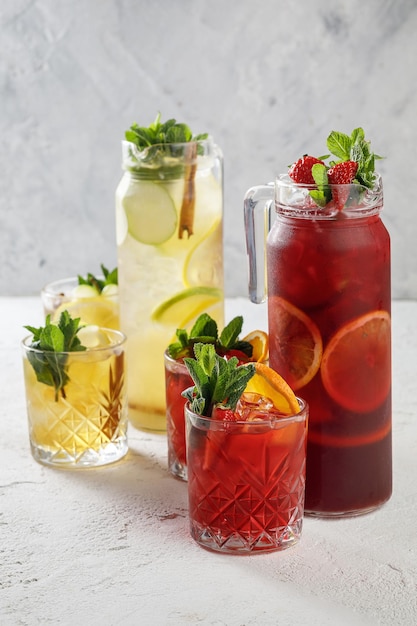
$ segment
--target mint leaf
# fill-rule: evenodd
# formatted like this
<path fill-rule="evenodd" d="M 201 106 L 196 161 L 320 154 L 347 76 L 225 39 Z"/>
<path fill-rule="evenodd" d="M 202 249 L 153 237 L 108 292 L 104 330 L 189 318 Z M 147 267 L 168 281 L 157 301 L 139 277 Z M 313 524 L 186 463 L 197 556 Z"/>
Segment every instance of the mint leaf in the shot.
<path fill-rule="evenodd" d="M 194 346 L 195 359 L 185 357 L 184 362 L 194 382 L 194 386 L 187 389 L 182 394 L 190 403 L 191 410 L 199 414 L 210 417 L 216 405 L 235 410 L 237 402 L 245 389 L 248 381 L 255 373 L 254 364 L 238 365 L 238 360 L 235 356 L 227 360 L 222 358 L 217 354 L 213 345 L 199 343 Z"/>
<path fill-rule="evenodd" d="M 230 348 L 234 346 L 242 329 L 243 323 L 243 316 L 237 316 L 228 323 L 225 327 L 222 332 L 220 336 L 220 342 L 222 346 L 226 348 Z"/>
<path fill-rule="evenodd" d="M 130 142 L 136 145 L 140 151 L 150 146 L 159 144 L 163 145 L 175 143 L 187 143 L 191 141 L 198 141 L 208 138 L 208 133 L 201 134 L 194 136 L 192 132 L 187 124 L 177 122 L 175 119 L 170 119 L 161 124 L 161 116 L 159 112 L 154 122 L 147 128 L 140 126 L 134 122 L 129 129 L 125 131 L 125 139 Z"/>
<path fill-rule="evenodd" d="M 28 359 L 34 370 L 38 381 L 55 388 L 55 398 L 57 402 L 59 393 L 65 398 L 65 386 L 69 380 L 66 366 L 69 352 L 80 351 L 85 351 L 86 347 L 82 345 L 77 335 L 80 328 L 80 318 L 73 319 L 65 309 L 61 315 L 57 325 L 50 323 L 50 314 L 46 318 L 45 327 L 23 326 L 33 334 L 33 340 L 30 346 L 38 352 L 27 351 Z"/>
<path fill-rule="evenodd" d="M 328 137 L 327 141 L 327 145 L 332 154 L 338 158 L 338 161 L 330 161 L 330 167 L 341 161 L 354 161 L 358 163 L 358 169 L 355 177 L 355 181 L 368 188 L 373 188 L 375 181 L 375 160 L 383 158 L 371 152 L 370 146 L 370 142 L 365 139 L 365 134 L 363 128 L 359 127 L 353 130 L 350 136 L 340 132 L 332 131 Z M 318 200 L 322 199 L 320 195 Z"/>
<path fill-rule="evenodd" d="M 43 349 L 52 350 L 50 351 L 60 352 L 64 351 L 65 343 L 65 337 L 64 333 L 61 329 L 56 326 L 52 325 L 48 325 L 44 330 L 42 336 L 41 334 L 42 339 Z"/>
<path fill-rule="evenodd" d="M 106 285 L 113 284 L 118 285 L 118 269 L 117 267 L 110 272 L 103 264 L 100 265 L 103 275 L 104 279 L 99 279 L 94 274 L 88 273 L 86 279 L 78 274 L 78 284 L 85 284 L 93 287 L 100 293 Z"/>
<path fill-rule="evenodd" d="M 361 127 L 357 127 L 359 128 L 354 129 L 351 134 L 351 142 L 353 146 L 356 142 L 361 142 L 365 139 L 365 135 L 364 131 Z"/>
<path fill-rule="evenodd" d="M 216 321 L 206 313 L 202 313 L 197 319 L 189 334 L 185 329 L 177 329 L 176 334 L 178 341 L 174 342 L 169 345 L 167 350 L 171 358 L 178 359 L 194 355 L 194 346 L 198 343 L 212 344 L 218 353 L 222 355 L 227 354 L 227 351 L 234 350 L 238 350 L 246 355 L 249 359 L 252 357 L 253 347 L 250 343 L 239 339 L 239 335 L 241 331 L 243 323 L 243 317 L 239 316 L 232 319 L 224 328 L 219 337 L 218 334 L 218 327 Z"/>
<path fill-rule="evenodd" d="M 343 133 L 335 131 L 332 131 L 327 139 L 327 146 L 331 153 L 338 157 L 342 161 L 350 160 L 351 138 L 347 135 Z"/>
<path fill-rule="evenodd" d="M 370 142 L 366 141 L 364 132 L 362 128 L 358 128 L 353 130 L 351 135 L 352 139 L 352 144 L 350 154 L 350 160 L 358 162 L 358 169 L 356 175 L 356 180 L 364 186 L 372 189 L 375 181 L 375 160 L 381 158 L 373 153 L 370 148 Z"/>
<path fill-rule="evenodd" d="M 112 284 L 118 285 L 118 269 L 117 267 L 110 271 L 102 264 L 100 266 L 104 276 L 105 280 L 105 285 Z"/>
<path fill-rule="evenodd" d="M 191 141 L 192 137 L 192 133 L 188 126 L 184 124 L 175 124 L 169 128 L 166 134 L 165 141 L 167 143 L 185 143 Z"/>
<path fill-rule="evenodd" d="M 202 313 L 197 319 L 195 323 L 190 332 L 190 338 L 197 338 L 201 336 L 211 337 L 216 341 L 218 337 L 218 329 L 216 321 L 212 318 L 206 313 Z"/>
<path fill-rule="evenodd" d="M 327 169 L 325 165 L 319 163 L 315 163 L 312 167 L 312 174 L 315 182 L 319 188 L 320 188 L 328 184 Z"/>
<path fill-rule="evenodd" d="M 324 164 L 317 163 L 312 166 L 312 174 L 315 182 L 317 186 L 317 189 L 312 189 L 309 193 L 312 198 L 318 206 L 323 207 L 330 201 L 331 197 L 331 192 L 328 186 L 327 168 Z"/>

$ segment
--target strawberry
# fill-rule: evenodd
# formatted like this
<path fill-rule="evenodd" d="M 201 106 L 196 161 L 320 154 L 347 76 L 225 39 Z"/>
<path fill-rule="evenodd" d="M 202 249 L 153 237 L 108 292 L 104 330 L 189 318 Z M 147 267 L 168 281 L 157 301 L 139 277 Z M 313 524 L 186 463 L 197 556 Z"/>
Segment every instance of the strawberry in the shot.
<path fill-rule="evenodd" d="M 232 409 L 226 409 L 221 406 L 215 406 L 212 413 L 212 419 L 219 420 L 229 422 L 234 422 L 238 419 L 235 413 Z"/>
<path fill-rule="evenodd" d="M 240 351 L 242 350 L 219 347 L 216 351 L 220 356 L 225 357 L 229 359 L 234 356 L 238 359 L 240 365 L 247 363 L 251 360 L 244 352 Z"/>
<path fill-rule="evenodd" d="M 358 168 L 358 163 L 354 161 L 344 161 L 336 164 L 329 169 L 327 173 L 329 185 L 350 185 L 355 178 Z M 342 210 L 349 196 L 350 191 L 349 187 L 344 188 L 336 187 L 332 189 L 332 195 L 334 203 L 338 210 Z"/>
<path fill-rule="evenodd" d="M 303 184 L 314 184 L 315 182 L 311 171 L 314 164 L 318 163 L 323 164 L 323 161 L 315 157 L 307 155 L 305 155 L 298 160 L 289 168 L 288 174 L 296 183 Z"/>

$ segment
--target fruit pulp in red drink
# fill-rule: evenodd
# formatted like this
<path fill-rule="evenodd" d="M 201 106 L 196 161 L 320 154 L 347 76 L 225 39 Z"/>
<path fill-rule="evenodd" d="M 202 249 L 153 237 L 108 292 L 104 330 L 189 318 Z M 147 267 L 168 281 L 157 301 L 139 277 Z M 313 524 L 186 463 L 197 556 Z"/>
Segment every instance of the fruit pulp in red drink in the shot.
<path fill-rule="evenodd" d="M 305 463 L 307 421 L 305 407 L 298 416 L 285 417 L 272 410 L 259 409 L 252 406 L 247 416 L 249 421 L 234 421 L 230 417 L 231 411 L 225 411 L 225 420 L 209 419 L 193 414 L 188 433 L 188 466 L 189 510 L 192 536 L 200 543 L 211 549 L 225 551 L 241 551 L 281 549 L 290 545 L 300 537 L 304 503 Z M 238 413 L 238 419 L 242 419 L 243 413 Z"/>
<path fill-rule="evenodd" d="M 357 319 L 370 319 L 372 327 L 379 327 L 390 318 L 390 249 L 389 236 L 378 215 L 346 219 L 341 214 L 340 219 L 332 220 L 278 217 L 269 235 L 267 249 L 268 285 L 268 308 L 270 343 L 270 366 L 279 372 L 308 403 L 310 408 L 307 460 L 306 497 L 306 512 L 328 515 L 354 514 L 375 508 L 390 498 L 392 489 L 391 442 L 390 344 L 386 336 L 380 338 L 377 332 L 370 342 L 372 349 L 362 355 L 360 345 L 366 331 L 346 332 Z M 280 345 L 281 323 L 277 310 L 277 298 L 283 299 L 303 312 L 320 331 L 325 355 L 328 344 L 337 345 L 338 358 L 329 359 L 324 373 L 324 356 L 317 373 L 300 389 L 284 357 L 286 346 Z M 357 380 L 358 385 L 349 385 L 350 375 Z M 336 340 L 342 336 L 346 337 L 344 343 Z M 369 394 L 371 383 L 375 391 Z"/>

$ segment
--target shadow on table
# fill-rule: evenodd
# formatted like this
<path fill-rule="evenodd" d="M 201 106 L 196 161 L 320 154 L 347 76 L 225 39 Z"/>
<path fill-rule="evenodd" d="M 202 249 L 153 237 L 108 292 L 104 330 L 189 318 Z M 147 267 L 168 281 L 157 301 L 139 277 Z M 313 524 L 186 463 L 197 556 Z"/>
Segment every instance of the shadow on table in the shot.
<path fill-rule="evenodd" d="M 187 483 L 174 478 L 167 469 L 167 451 L 166 434 L 142 433 L 133 429 L 129 441 L 129 450 L 126 456 L 118 462 L 110 465 L 91 469 L 63 470 L 51 470 L 65 473 L 67 481 L 76 481 L 78 485 L 84 488 L 81 492 L 82 496 L 94 499 L 98 496 L 101 502 L 105 499 L 119 510 L 137 514 L 145 516 L 148 520 L 157 518 L 160 522 L 177 518 L 186 518 L 188 509 L 187 502 Z"/>

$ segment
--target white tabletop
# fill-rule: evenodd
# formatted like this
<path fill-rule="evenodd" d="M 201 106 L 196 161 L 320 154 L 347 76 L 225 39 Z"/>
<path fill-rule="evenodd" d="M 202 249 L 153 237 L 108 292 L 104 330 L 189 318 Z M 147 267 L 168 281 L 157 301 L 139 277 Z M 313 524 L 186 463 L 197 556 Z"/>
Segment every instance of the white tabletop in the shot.
<path fill-rule="evenodd" d="M 30 626 L 40 624 L 93 626 L 97 625 L 299 626 L 359 626 L 364 625 L 411 626 L 417 624 L 417 414 L 416 391 L 417 369 L 417 302 L 393 302 L 394 495 L 379 511 L 352 519 L 330 521 L 306 518 L 300 544 L 286 551 L 246 557 L 219 555 L 202 550 L 189 536 L 187 514 L 187 486 L 167 473 L 166 436 L 129 430 L 130 450 L 125 460 L 116 465 L 89 471 L 63 471 L 40 466 L 32 459 L 29 449 L 19 341 L 26 334 L 21 325 L 42 323 L 38 298 L 0 298 L 0 415 L 0 624 Z M 266 327 L 265 305 L 251 305 L 244 298 L 227 301 L 227 320 L 240 312 L 245 318 L 245 330 Z"/>

